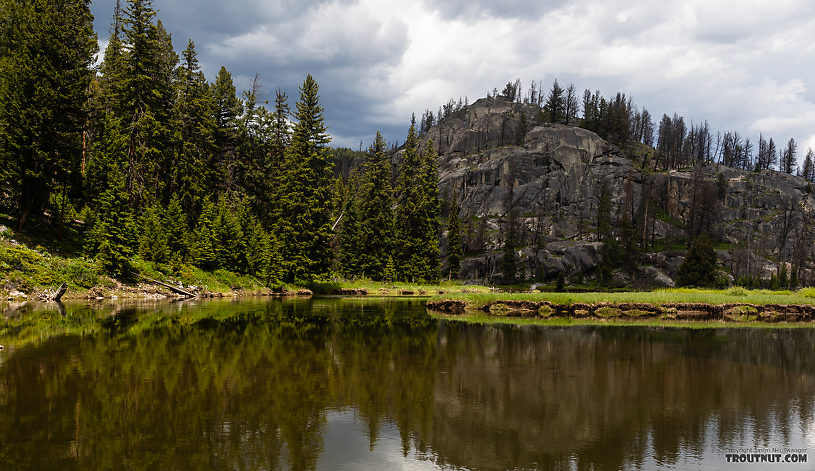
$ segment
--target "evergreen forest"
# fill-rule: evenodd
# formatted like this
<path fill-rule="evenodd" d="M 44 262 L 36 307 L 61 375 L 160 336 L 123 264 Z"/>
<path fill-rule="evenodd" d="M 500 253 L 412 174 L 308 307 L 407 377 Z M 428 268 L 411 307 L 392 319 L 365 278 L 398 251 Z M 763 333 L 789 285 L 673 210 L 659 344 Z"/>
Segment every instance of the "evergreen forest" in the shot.
<path fill-rule="evenodd" d="M 191 264 L 207 271 L 224 270 L 252 276 L 271 287 L 283 282 L 323 280 L 338 276 L 371 278 L 381 280 L 436 281 L 440 278 L 438 173 L 432 145 L 419 150 L 415 122 L 410 125 L 398 181 L 392 180 L 391 153 L 380 134 L 365 153 L 331 148 L 316 80 L 307 74 L 293 108 L 287 95 L 278 88 L 272 104 L 261 99 L 260 78 L 256 76 L 251 89 L 238 94 L 229 71 L 222 67 L 213 81 L 208 81 L 200 68 L 194 41 L 189 40 L 179 55 L 150 0 L 118 2 L 102 64 L 94 65 L 98 42 L 87 0 L 2 0 L 0 104 L 0 206 L 13 217 L 18 233 L 44 224 L 54 228 L 57 238 L 77 236 L 83 255 L 96 261 L 106 274 L 125 281 L 136 275 L 135 259 L 178 271 Z M 346 180 L 340 167 L 362 159 Z"/>

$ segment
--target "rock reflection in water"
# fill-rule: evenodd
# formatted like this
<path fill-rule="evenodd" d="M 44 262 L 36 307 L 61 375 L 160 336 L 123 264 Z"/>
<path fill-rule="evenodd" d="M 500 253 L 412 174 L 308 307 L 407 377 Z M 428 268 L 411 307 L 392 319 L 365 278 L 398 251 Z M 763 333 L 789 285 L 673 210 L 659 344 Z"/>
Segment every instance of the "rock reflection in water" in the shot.
<path fill-rule="evenodd" d="M 0 342 L 8 347 L 0 357 L 0 469 L 380 469 L 401 466 L 482 469 L 625 469 L 663 465 L 724 465 L 723 449 L 732 446 L 811 446 L 815 392 L 815 330 L 696 330 L 596 327 L 555 328 L 470 325 L 428 318 L 422 300 L 317 298 L 310 300 L 219 302 L 90 307 L 69 305 L 66 317 L 35 310 L 26 313 L 39 321 L 7 320 Z"/>

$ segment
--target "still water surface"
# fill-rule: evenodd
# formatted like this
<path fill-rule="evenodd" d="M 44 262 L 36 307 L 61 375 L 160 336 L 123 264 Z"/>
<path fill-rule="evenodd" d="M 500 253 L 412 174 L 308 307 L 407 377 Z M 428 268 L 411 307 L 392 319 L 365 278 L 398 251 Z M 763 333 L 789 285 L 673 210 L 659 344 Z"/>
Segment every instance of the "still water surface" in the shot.
<path fill-rule="evenodd" d="M 422 299 L 317 298 L 306 300 L 90 305 L 68 305 L 60 312 L 55 305 L 10 310 L 0 341 L 7 348 L 0 353 L 0 469 L 310 470 L 451 469 L 492 470 L 517 469 L 751 469 L 727 463 L 726 452 L 746 448 L 805 448 L 806 464 L 753 465 L 753 469 L 815 469 L 815 329 L 684 329 L 600 327 L 486 326 L 434 319 L 425 312 Z"/>

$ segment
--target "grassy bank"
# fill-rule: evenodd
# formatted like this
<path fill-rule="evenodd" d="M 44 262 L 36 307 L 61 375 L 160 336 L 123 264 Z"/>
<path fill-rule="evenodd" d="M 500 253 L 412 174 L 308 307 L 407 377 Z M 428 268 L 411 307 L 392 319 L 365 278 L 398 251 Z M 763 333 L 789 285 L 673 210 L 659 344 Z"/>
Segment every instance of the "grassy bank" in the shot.
<path fill-rule="evenodd" d="M 470 308 L 477 309 L 497 301 L 523 301 L 538 302 L 547 301 L 553 304 L 594 304 L 606 302 L 613 303 L 644 303 L 658 305 L 669 303 L 701 303 L 715 305 L 739 303 L 764 305 L 769 304 L 815 304 L 815 288 L 806 288 L 796 291 L 748 290 L 741 288 L 731 288 L 727 290 L 713 290 L 678 288 L 643 292 L 626 292 L 550 293 L 493 293 L 489 292 L 467 293 L 449 293 L 437 296 L 431 300 L 461 300 Z"/>
<path fill-rule="evenodd" d="M 797 328 L 812 328 L 812 323 L 777 322 L 773 323 L 756 321 L 736 322 L 714 321 L 695 321 L 660 319 L 620 319 L 570 318 L 524 318 L 496 316 L 478 311 L 469 311 L 465 314 L 454 316 L 436 313 L 431 313 L 432 317 L 439 319 L 451 319 L 472 324 L 487 325 L 543 326 L 556 327 L 589 326 L 638 327 L 648 327 L 698 329 L 744 328 L 782 329 Z"/>
<path fill-rule="evenodd" d="M 63 299 L 81 299 L 97 297 L 138 298 L 163 297 L 171 294 L 169 290 L 145 281 L 137 275 L 128 280 L 118 280 L 108 277 L 95 261 L 81 256 L 74 250 L 66 249 L 65 244 L 44 246 L 26 239 L 16 240 L 7 230 L 0 238 L 0 300 L 15 297 L 37 299 L 40 295 L 54 290 L 64 282 L 68 283 L 68 291 Z M 444 282 L 440 284 L 400 283 L 388 283 L 366 280 L 319 282 L 307 282 L 268 287 L 256 278 L 224 270 L 206 271 L 188 264 L 156 264 L 136 258 L 132 261 L 136 272 L 148 278 L 186 287 L 202 294 L 217 296 L 286 294 L 300 293 L 391 296 L 417 295 L 421 296 L 474 294 L 488 292 L 488 288 L 479 286 L 466 286 L 456 282 Z"/>
<path fill-rule="evenodd" d="M 457 281 L 443 281 L 438 284 L 397 282 L 380 282 L 362 279 L 364 280 L 348 280 L 325 282 L 305 283 L 304 286 L 316 294 L 329 295 L 339 294 L 348 295 L 395 296 L 415 295 L 422 296 L 462 296 L 484 294 L 489 293 L 489 287 L 474 285 L 465 285 Z"/>

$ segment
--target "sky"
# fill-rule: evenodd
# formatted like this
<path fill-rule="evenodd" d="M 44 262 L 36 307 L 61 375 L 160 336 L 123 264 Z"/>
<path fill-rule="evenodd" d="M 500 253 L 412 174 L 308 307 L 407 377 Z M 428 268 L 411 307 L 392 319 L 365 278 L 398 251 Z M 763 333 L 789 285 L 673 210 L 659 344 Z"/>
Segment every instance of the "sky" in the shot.
<path fill-rule="evenodd" d="M 206 77 L 212 81 L 222 64 L 231 72 L 238 90 L 248 89 L 255 74 L 260 74 L 266 99 L 273 100 L 277 87 L 287 92 L 293 109 L 303 80 L 309 72 L 317 79 L 333 146 L 367 147 L 378 130 L 390 141 L 404 141 L 412 112 L 420 116 L 426 108 L 435 111 L 451 98 L 468 97 L 471 102 L 519 77 L 525 93 L 533 79 L 548 88 L 556 77 L 561 84 L 573 83 L 581 95 L 583 89 L 600 90 L 606 97 L 622 90 L 641 108 L 647 108 L 657 122 L 663 113 L 683 115 L 687 123 L 707 120 L 714 131 L 736 131 L 756 142 L 760 132 L 782 145 L 791 137 L 799 143 L 799 162 L 807 147 L 815 147 L 815 42 L 810 39 L 815 27 L 815 2 L 807 0 L 659 0 L 445 0 L 154 0 L 153 4 L 179 52 L 193 39 Z M 102 52 L 107 43 L 115 0 L 94 0 L 91 6 Z"/>

